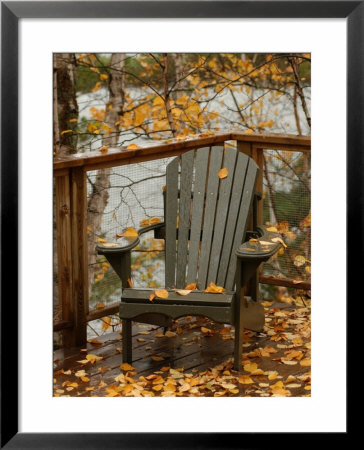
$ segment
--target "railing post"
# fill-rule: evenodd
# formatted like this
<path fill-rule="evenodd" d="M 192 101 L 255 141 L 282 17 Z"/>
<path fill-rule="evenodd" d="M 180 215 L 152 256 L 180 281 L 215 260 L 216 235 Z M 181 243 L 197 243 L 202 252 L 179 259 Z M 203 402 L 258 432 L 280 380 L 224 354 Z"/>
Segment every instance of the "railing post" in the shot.
<path fill-rule="evenodd" d="M 55 208 L 57 241 L 59 300 L 62 306 L 62 320 L 71 323 L 72 327 L 63 330 L 63 345 L 67 347 L 84 345 L 86 341 L 86 328 L 87 324 L 86 317 L 88 313 L 88 266 L 87 243 L 87 194 L 86 173 L 82 167 L 77 167 L 59 175 L 55 174 Z"/>
<path fill-rule="evenodd" d="M 72 259 L 72 293 L 71 300 L 73 305 L 74 327 L 74 345 L 85 345 L 87 338 L 87 322 L 86 318 L 89 308 L 88 275 L 88 256 L 87 233 L 87 193 L 86 172 L 83 167 L 76 167 L 71 169 L 71 237 Z"/>
<path fill-rule="evenodd" d="M 70 186 L 70 178 L 68 170 L 65 174 L 54 176 L 55 202 L 56 235 L 57 245 L 58 273 L 58 296 L 62 311 L 62 320 L 70 322 L 74 321 L 73 312 L 73 305 L 71 301 L 72 295 L 72 266 L 71 243 L 71 209 Z M 67 329 L 63 331 L 63 346 L 68 347 L 74 345 L 74 329 Z"/>
<path fill-rule="evenodd" d="M 262 200 L 258 202 L 258 207 L 257 216 L 258 224 L 263 224 L 263 204 L 264 200 L 263 183 L 263 173 L 264 165 L 263 152 L 263 148 L 256 147 L 254 144 L 252 147 L 252 155 L 251 155 L 253 159 L 257 164 L 259 168 L 259 172 L 257 181 L 256 190 L 262 194 Z"/>

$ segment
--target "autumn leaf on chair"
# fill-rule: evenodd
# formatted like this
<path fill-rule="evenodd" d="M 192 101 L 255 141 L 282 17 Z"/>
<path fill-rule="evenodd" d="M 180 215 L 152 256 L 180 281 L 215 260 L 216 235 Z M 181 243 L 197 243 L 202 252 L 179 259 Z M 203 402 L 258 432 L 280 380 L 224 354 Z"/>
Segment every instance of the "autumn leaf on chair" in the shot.
<path fill-rule="evenodd" d="M 212 282 L 211 281 L 209 285 L 204 291 L 204 292 L 209 293 L 222 293 L 226 291 L 225 288 L 221 287 L 222 286 L 218 286 L 214 283 Z"/>
<path fill-rule="evenodd" d="M 168 298 L 168 294 L 169 295 L 167 290 L 163 289 L 158 289 L 160 290 L 155 290 L 154 293 L 156 297 L 164 299 Z"/>
<path fill-rule="evenodd" d="M 219 170 L 218 173 L 219 178 L 222 179 L 226 178 L 228 175 L 228 170 L 227 168 L 223 168 Z"/>

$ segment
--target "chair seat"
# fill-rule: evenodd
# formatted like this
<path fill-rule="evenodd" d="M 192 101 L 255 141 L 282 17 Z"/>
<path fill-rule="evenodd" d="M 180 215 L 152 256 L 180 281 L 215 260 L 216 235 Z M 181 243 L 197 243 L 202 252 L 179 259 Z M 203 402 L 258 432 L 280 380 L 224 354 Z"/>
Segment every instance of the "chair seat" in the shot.
<path fill-rule="evenodd" d="M 168 298 L 164 299 L 155 297 L 152 302 L 149 299 L 150 295 L 155 291 L 152 289 L 136 289 L 127 288 L 123 289 L 122 298 L 122 302 L 127 303 L 163 304 L 168 305 L 186 305 L 217 306 L 223 306 L 227 307 L 231 305 L 235 296 L 235 292 L 231 291 L 227 291 L 223 293 L 216 294 L 203 292 L 204 291 L 192 291 L 186 295 L 180 295 L 174 290 L 168 289 Z"/>

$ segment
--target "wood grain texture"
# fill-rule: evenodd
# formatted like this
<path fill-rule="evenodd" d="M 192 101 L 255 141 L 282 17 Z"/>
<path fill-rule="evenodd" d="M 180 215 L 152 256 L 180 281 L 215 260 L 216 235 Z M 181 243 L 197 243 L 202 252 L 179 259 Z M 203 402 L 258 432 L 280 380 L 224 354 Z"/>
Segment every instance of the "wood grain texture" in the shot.
<path fill-rule="evenodd" d="M 86 316 L 88 312 L 89 304 L 88 279 L 87 224 L 87 204 L 86 202 L 87 196 L 86 175 L 82 167 L 78 167 L 71 170 L 71 229 L 72 251 L 72 280 L 73 278 L 71 302 L 73 302 L 75 331 L 75 341 L 74 345 L 81 345 L 86 342 Z"/>
<path fill-rule="evenodd" d="M 249 159 L 246 155 L 239 153 L 237 158 L 237 162 L 235 170 L 235 175 L 232 189 L 229 213 L 228 214 L 225 231 L 224 241 L 220 258 L 220 262 L 218 271 L 217 280 L 217 285 L 225 286 L 226 276 L 229 264 L 237 221 L 242 197 L 248 163 Z"/>
<path fill-rule="evenodd" d="M 211 150 L 209 171 L 206 194 L 206 201 L 204 213 L 203 230 L 201 249 L 198 271 L 198 287 L 203 290 L 206 286 L 210 255 L 215 217 L 219 184 L 218 172 L 221 168 L 224 147 L 213 147 Z"/>
<path fill-rule="evenodd" d="M 196 174 L 194 182 L 193 202 L 192 213 L 189 251 L 188 266 L 187 279 L 187 283 L 193 283 L 197 281 L 197 272 L 201 235 L 204 204 L 207 172 L 208 166 L 208 161 L 210 149 L 208 147 L 197 150 L 196 154 L 195 173 Z"/>
<path fill-rule="evenodd" d="M 236 224 L 236 228 L 232 245 L 232 250 L 225 283 L 225 288 L 230 289 L 234 286 L 235 280 L 236 258 L 235 251 L 242 242 L 246 232 L 249 215 L 251 211 L 252 203 L 255 190 L 257 176 L 259 169 L 253 160 L 249 159 L 242 198 L 239 211 L 238 219 Z"/>
<path fill-rule="evenodd" d="M 165 274 L 165 282 L 167 287 L 174 287 L 175 285 L 176 246 L 176 225 L 178 206 L 178 158 L 175 158 L 168 166 L 166 172 L 166 183 L 167 187 L 166 191 L 165 218 L 166 229 L 165 250 L 166 267 Z"/>
<path fill-rule="evenodd" d="M 191 200 L 192 182 L 194 158 L 194 151 L 190 151 L 182 155 L 181 160 L 180 194 L 179 207 L 178 239 L 177 254 L 176 286 L 178 288 L 183 288 L 186 283 L 186 266 L 187 262 L 188 240 L 190 225 Z"/>
<path fill-rule="evenodd" d="M 227 132 L 217 133 L 211 136 L 203 136 L 170 143 L 165 143 L 133 150 L 129 150 L 124 147 L 110 148 L 106 154 L 98 152 L 92 152 L 76 156 L 72 155 L 54 159 L 54 175 L 60 169 L 83 166 L 87 170 L 94 170 L 102 168 L 112 167 L 144 161 L 162 158 L 181 154 L 189 150 L 212 145 L 217 145 L 229 140 L 236 140 L 240 142 L 253 143 L 259 144 L 260 148 L 269 149 L 277 149 L 304 152 L 310 152 L 311 148 L 311 138 L 307 136 L 286 135 L 278 134 L 245 134 L 241 132 L 229 131 Z"/>
<path fill-rule="evenodd" d="M 230 215 L 229 212 L 232 187 L 235 173 L 235 165 L 237 157 L 237 153 L 235 149 L 231 149 L 227 148 L 225 152 L 224 160 L 222 166 L 227 169 L 228 173 L 227 177 L 220 180 L 219 193 L 213 236 L 207 281 L 207 285 L 211 281 L 216 282 L 221 256 L 221 254 L 227 222 Z"/>
<path fill-rule="evenodd" d="M 68 322 L 74 322 L 74 305 L 72 301 L 72 277 L 73 273 L 72 266 L 71 227 L 71 209 L 70 186 L 70 180 L 68 175 L 54 178 L 55 195 L 56 238 L 57 242 L 58 274 L 59 301 L 62 308 L 62 320 Z M 74 344 L 75 335 L 74 337 L 75 330 L 67 328 L 63 335 L 63 345 L 70 346 Z"/>

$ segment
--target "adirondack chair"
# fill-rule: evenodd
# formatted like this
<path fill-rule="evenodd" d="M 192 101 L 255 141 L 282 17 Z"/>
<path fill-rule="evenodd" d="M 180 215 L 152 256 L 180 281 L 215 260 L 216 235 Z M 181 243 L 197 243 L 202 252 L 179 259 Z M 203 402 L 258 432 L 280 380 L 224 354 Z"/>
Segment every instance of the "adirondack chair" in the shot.
<path fill-rule="evenodd" d="M 141 228 L 138 237 L 122 238 L 114 247 L 97 246 L 98 253 L 103 254 L 121 279 L 122 291 L 120 314 L 122 321 L 122 346 L 124 362 L 132 362 L 131 321 L 135 321 L 167 327 L 171 325 L 173 320 L 186 315 L 205 316 L 219 323 L 232 324 L 235 328 L 234 359 L 234 370 L 241 370 L 243 328 L 261 331 L 264 325 L 264 310 L 258 300 L 258 287 L 257 272 L 260 264 L 270 258 L 280 248 L 280 243 L 270 240 L 278 235 L 256 225 L 257 197 L 255 191 L 256 181 L 259 169 L 252 159 L 234 149 L 215 146 L 186 152 L 169 163 L 166 170 L 166 187 L 164 191 L 164 203 L 165 207 L 164 222 Z M 169 294 L 166 299 L 156 297 L 150 302 L 151 289 L 128 288 L 127 280 L 130 276 L 131 250 L 139 244 L 139 236 L 153 229 L 155 238 L 165 238 L 165 287 Z M 198 289 L 184 296 L 178 294 L 175 289 L 183 289 L 188 283 L 197 283 Z M 227 289 L 222 293 L 207 293 L 203 291 L 212 282 Z M 247 233 L 248 221 L 252 208 L 254 231 Z M 227 177 L 219 179 L 218 173 L 221 168 L 227 168 Z"/>

